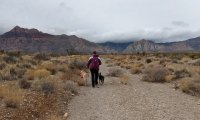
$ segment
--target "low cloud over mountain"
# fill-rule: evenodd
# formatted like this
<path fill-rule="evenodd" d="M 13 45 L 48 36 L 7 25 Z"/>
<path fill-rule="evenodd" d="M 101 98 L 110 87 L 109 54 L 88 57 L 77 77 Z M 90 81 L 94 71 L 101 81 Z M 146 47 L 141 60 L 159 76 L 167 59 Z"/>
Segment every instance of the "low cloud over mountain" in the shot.
<path fill-rule="evenodd" d="M 17 0 L 2 0 L 0 6 L 0 32 L 1 34 L 9 30 L 17 25 L 27 28 L 37 28 L 44 32 L 57 35 L 60 34 L 76 35 L 91 41 L 94 42 L 111 41 L 126 41 L 142 39 L 150 39 L 154 41 L 165 42 L 173 41 L 177 41 L 199 36 L 197 33 L 200 31 L 200 23 L 199 25 L 200 17 L 198 13 L 200 9 L 199 5 L 200 1 L 196 0 L 188 1 L 190 0 L 168 0 L 164 1 L 158 0 L 80 0 Z"/>

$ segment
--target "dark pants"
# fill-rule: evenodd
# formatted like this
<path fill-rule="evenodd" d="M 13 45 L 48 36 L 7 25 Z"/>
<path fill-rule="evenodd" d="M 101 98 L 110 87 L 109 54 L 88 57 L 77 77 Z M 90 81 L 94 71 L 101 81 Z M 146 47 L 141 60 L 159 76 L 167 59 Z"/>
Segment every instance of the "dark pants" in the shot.
<path fill-rule="evenodd" d="M 98 78 L 99 74 L 98 76 L 99 72 L 98 74 L 99 70 L 91 69 L 90 70 L 91 74 L 92 86 L 92 87 L 96 87 L 94 86 L 98 84 Z"/>

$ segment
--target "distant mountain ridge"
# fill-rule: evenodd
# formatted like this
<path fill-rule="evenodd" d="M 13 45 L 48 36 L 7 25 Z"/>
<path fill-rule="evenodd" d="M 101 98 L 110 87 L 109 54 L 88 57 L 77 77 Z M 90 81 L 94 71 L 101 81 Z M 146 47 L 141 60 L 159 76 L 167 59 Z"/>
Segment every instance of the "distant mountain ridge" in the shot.
<path fill-rule="evenodd" d="M 193 51 L 200 52 L 200 37 L 196 37 L 198 38 L 194 38 L 184 41 L 177 42 L 163 43 L 156 43 L 152 41 L 148 40 L 143 40 L 145 39 L 138 41 L 134 42 L 134 43 L 129 45 L 123 52 L 126 53 L 143 52 L 143 51 L 146 52 L 184 52 Z"/>
<path fill-rule="evenodd" d="M 2 35 L 0 35 L 0 49 L 3 50 L 10 51 L 14 51 L 31 52 L 29 53 L 37 52 L 41 52 L 60 53 L 67 53 L 69 50 L 74 52 L 83 53 L 90 53 L 95 50 L 99 52 L 106 53 L 113 51 L 108 48 L 106 48 L 97 44 L 78 37 L 74 35 L 70 36 L 66 35 L 53 35 L 45 33 L 42 32 L 36 29 L 32 29 L 22 28 L 18 26 L 17 26 L 10 30 L 11 31 L 5 33 Z"/>
<path fill-rule="evenodd" d="M 103 45 L 102 46 L 110 48 L 115 50 L 119 52 L 120 52 L 127 48 L 129 45 L 133 43 L 134 42 L 130 42 L 118 43 L 110 42 L 107 42 L 103 43 L 99 43 L 99 45 Z"/>
<path fill-rule="evenodd" d="M 152 41 L 143 39 L 138 41 L 128 42 L 116 43 L 112 42 L 98 43 L 91 42 L 82 38 L 80 38 L 74 35 L 69 36 L 67 35 L 53 35 L 46 33 L 44 33 L 38 30 L 33 28 L 33 29 L 22 28 L 18 26 L 16 26 L 11 30 L 1 35 L 0 36 L 0 50 L 11 51 L 18 51 L 31 53 L 38 52 L 59 53 L 65 54 L 70 51 L 78 53 L 90 53 L 95 50 L 99 52 L 100 53 L 133 53 L 146 51 L 144 52 L 187 52 L 189 51 L 200 52 L 200 37 L 190 39 L 183 41 L 178 42 L 160 43 L 156 43 Z"/>

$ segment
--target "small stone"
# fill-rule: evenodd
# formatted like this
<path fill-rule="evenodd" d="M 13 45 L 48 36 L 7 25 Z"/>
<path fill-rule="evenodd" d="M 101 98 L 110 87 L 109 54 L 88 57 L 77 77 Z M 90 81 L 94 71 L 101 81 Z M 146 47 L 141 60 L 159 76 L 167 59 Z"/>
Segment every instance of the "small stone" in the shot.
<path fill-rule="evenodd" d="M 64 115 L 65 119 L 66 118 L 68 117 L 68 113 L 66 112 Z"/>

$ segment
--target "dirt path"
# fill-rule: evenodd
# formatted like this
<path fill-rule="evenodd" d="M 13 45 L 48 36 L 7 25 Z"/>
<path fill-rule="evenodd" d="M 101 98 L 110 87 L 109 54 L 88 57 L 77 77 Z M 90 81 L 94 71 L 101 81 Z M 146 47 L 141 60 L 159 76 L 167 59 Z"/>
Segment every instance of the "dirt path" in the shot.
<path fill-rule="evenodd" d="M 81 91 L 79 96 L 77 96 L 73 99 L 69 105 L 69 115 L 68 120 L 200 120 L 200 101 L 198 98 L 185 94 L 180 91 L 176 91 L 168 84 L 162 84 L 148 83 L 140 81 L 141 77 L 140 75 L 132 75 L 127 72 L 130 78 L 128 85 L 124 85 L 120 84 L 118 78 L 107 77 L 105 80 L 105 84 L 99 88 L 92 88 L 91 86 L 81 87 Z M 101 65 L 101 70 L 104 75 L 108 73 L 108 69 L 104 61 L 102 67 Z"/>

